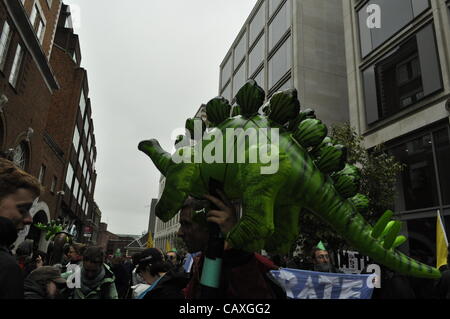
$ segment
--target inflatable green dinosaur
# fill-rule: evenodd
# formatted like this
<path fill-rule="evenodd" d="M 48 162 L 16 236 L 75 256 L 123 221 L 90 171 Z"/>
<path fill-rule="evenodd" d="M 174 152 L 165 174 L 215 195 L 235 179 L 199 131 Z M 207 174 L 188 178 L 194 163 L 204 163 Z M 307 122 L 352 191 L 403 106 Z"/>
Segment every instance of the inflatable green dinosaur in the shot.
<path fill-rule="evenodd" d="M 207 118 L 213 128 L 207 131 L 204 124 L 197 125 L 198 130 L 205 135 L 194 145 L 180 148 L 172 155 L 164 151 L 156 140 L 142 141 L 137 148 L 149 156 L 162 174 L 166 177 L 164 190 L 156 206 L 156 214 L 162 221 L 168 221 L 178 213 L 188 196 L 200 198 L 209 192 L 208 186 L 211 178 L 220 182 L 228 198 L 242 200 L 242 216 L 239 223 L 225 236 L 230 246 L 250 251 L 265 249 L 270 252 L 286 253 L 299 234 L 299 215 L 303 209 L 308 209 L 324 220 L 353 247 L 375 261 L 401 273 L 418 277 L 439 278 L 441 273 L 436 269 L 418 262 L 394 249 L 407 239 L 399 235 L 401 222 L 391 220 L 393 213 L 388 210 L 373 227 L 367 223 L 360 213 L 367 209 L 368 199 L 358 193 L 359 171 L 356 167 L 346 164 L 346 149 L 341 145 L 337 145 L 327 135 L 327 127 L 316 118 L 312 110 L 301 110 L 295 89 L 276 93 L 264 106 L 265 92 L 252 79 L 241 88 L 236 97 L 237 105 L 233 110 L 228 101 L 221 97 L 211 100 L 206 106 Z M 191 134 L 195 133 L 193 120 L 187 120 L 186 127 Z M 258 113 L 262 107 L 264 115 Z"/>

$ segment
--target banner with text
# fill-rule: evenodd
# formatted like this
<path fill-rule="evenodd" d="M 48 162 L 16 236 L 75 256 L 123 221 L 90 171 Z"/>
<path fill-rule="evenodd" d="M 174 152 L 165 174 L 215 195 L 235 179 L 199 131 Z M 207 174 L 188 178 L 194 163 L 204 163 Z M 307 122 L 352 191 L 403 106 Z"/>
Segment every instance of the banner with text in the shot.
<path fill-rule="evenodd" d="M 317 272 L 295 269 L 283 268 L 276 271 L 270 271 L 275 278 L 285 289 L 288 298 L 299 299 L 370 299 L 372 296 L 374 285 L 373 286 L 374 274 L 361 275 Z"/>

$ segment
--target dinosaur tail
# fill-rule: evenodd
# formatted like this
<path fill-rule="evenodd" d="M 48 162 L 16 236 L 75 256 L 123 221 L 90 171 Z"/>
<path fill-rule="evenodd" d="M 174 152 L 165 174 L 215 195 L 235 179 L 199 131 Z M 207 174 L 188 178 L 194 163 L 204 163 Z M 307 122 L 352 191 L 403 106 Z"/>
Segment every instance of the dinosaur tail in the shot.
<path fill-rule="evenodd" d="M 305 206 L 329 224 L 342 236 L 347 240 L 350 245 L 363 254 L 369 256 L 376 262 L 384 265 L 391 269 L 403 274 L 412 276 L 426 278 L 439 278 L 441 275 L 439 270 L 419 262 L 395 250 L 396 245 L 405 240 L 403 236 L 397 237 L 401 224 L 398 222 L 392 222 L 388 223 L 390 217 L 388 213 L 373 227 L 362 217 L 353 203 L 349 200 L 345 199 L 336 191 L 335 186 L 331 180 L 319 172 L 309 180 L 321 179 L 321 183 L 315 183 L 315 187 L 310 184 L 301 190 L 306 198 L 310 198 Z"/>

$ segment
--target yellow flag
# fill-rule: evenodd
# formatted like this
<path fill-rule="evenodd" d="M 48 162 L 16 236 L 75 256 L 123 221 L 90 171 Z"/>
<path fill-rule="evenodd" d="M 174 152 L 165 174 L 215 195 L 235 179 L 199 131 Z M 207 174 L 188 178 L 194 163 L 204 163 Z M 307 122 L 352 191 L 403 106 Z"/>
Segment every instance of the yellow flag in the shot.
<path fill-rule="evenodd" d="M 147 248 L 153 248 L 154 245 L 152 237 L 151 232 L 149 232 L 147 244 Z"/>
<path fill-rule="evenodd" d="M 171 250 L 171 246 L 169 240 L 166 240 L 166 252 L 172 251 Z"/>
<path fill-rule="evenodd" d="M 448 240 L 446 234 L 446 233 L 440 212 L 438 209 L 437 213 L 436 236 L 436 250 L 437 264 L 437 268 L 447 264 L 448 248 Z"/>

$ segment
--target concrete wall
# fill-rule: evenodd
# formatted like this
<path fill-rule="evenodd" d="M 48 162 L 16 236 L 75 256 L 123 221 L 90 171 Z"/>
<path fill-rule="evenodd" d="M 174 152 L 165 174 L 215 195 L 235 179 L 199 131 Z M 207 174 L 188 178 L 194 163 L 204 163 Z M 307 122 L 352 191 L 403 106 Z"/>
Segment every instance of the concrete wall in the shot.
<path fill-rule="evenodd" d="M 318 118 L 328 124 L 348 121 L 348 95 L 346 74 L 344 30 L 342 12 L 342 0 L 329 0 L 325 1 L 309 0 L 294 0 L 293 13 L 293 36 L 294 63 L 293 70 L 294 86 L 298 89 L 300 101 L 303 108 L 308 107 L 315 109 Z"/>

